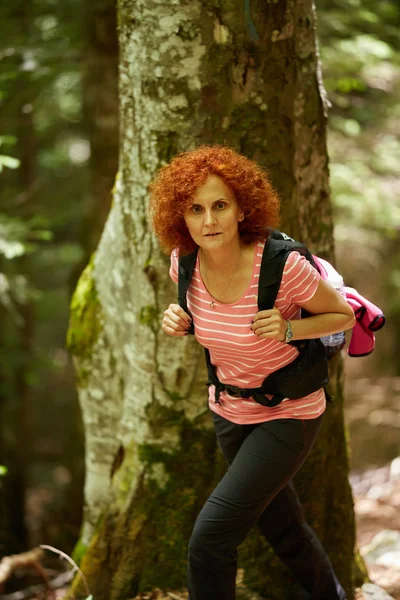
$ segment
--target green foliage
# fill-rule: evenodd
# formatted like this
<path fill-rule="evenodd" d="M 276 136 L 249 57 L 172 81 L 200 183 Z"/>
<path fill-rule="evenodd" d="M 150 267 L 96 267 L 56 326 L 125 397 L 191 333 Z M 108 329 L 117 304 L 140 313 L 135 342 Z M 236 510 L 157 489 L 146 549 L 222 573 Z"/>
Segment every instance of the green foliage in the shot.
<path fill-rule="evenodd" d="M 340 0 L 322 1 L 319 8 L 319 30 L 324 81 L 332 106 L 329 122 L 329 151 L 331 163 L 331 183 L 336 211 L 336 222 L 351 227 L 355 225 L 384 232 L 400 227 L 400 205 L 396 188 L 392 184 L 400 169 L 400 142 L 393 132 L 399 122 L 400 70 L 400 57 L 398 35 L 394 35 L 397 26 L 400 22 L 400 9 L 397 3 L 389 1 L 380 3 L 373 0 L 344 2 Z"/>
<path fill-rule="evenodd" d="M 343 13 L 343 3 L 339 0 L 330 3 L 322 2 L 319 18 L 324 80 L 331 101 L 333 105 L 330 117 L 329 150 L 331 161 L 331 183 L 336 211 L 336 220 L 340 223 L 383 231 L 393 229 L 400 225 L 400 206 L 395 187 L 390 185 L 400 168 L 400 141 L 392 134 L 392 129 L 399 116 L 398 109 L 400 62 L 400 53 L 392 35 L 393 23 L 400 20 L 400 12 L 394 3 L 360 2 L 353 0 Z"/>
<path fill-rule="evenodd" d="M 48 228 L 49 224 L 46 219 L 34 216 L 25 221 L 15 217 L 9 217 L 4 214 L 0 213 L 0 254 L 4 255 L 6 259 L 11 259 L 33 251 L 38 249 L 37 241 L 48 241 L 52 239 L 53 235 L 50 229 Z"/>
<path fill-rule="evenodd" d="M 55 283 L 68 288 L 71 270 L 83 258 L 78 237 L 83 217 L 83 208 L 88 186 L 88 179 L 86 166 L 89 155 L 87 137 L 82 121 L 83 117 L 80 63 L 82 52 L 82 22 L 81 5 L 78 0 L 71 0 L 68 5 L 47 0 L 31 2 L 16 0 L 0 5 L 0 33 L 2 41 L 0 56 L 1 153 L 0 160 L 0 309 L 11 315 L 13 324 L 20 328 L 24 325 L 23 306 L 33 302 L 38 312 L 54 313 L 56 320 L 60 321 L 60 302 L 50 307 L 51 294 L 38 293 L 53 288 Z M 7 323 L 8 330 L 2 341 L 4 353 L 8 357 L 7 343 L 14 347 L 19 334 Z M 49 344 L 62 347 L 64 335 L 59 337 L 59 328 L 56 324 L 53 329 L 57 334 Z M 68 308 L 68 297 L 64 303 L 64 321 Z"/>
<path fill-rule="evenodd" d="M 81 29 L 82 17 L 78 0 L 72 0 L 67 5 L 46 0 L 29 3 L 18 0 L 0 6 L 0 29 L 3 49 L 0 53 L 1 72 L 0 77 L 2 124 L 1 144 L 13 147 L 13 158 L 3 151 L 0 160 L 0 167 L 20 168 L 10 175 L 3 170 L 0 185 L 2 189 L 0 209 L 16 222 L 23 222 L 26 241 L 49 241 L 52 237 L 56 243 L 77 244 L 77 232 L 82 219 L 82 203 L 87 187 L 86 165 L 89 155 L 86 133 L 82 127 L 83 116 L 80 64 L 81 56 Z M 40 246 L 28 247 L 24 244 L 26 251 L 36 250 L 40 260 Z M 43 225 L 36 223 L 40 219 Z"/>
<path fill-rule="evenodd" d="M 317 7 L 319 23 L 319 30 L 322 42 L 329 40 L 333 42 L 339 39 L 350 39 L 360 34 L 372 35 L 385 41 L 393 47 L 399 47 L 398 28 L 400 20 L 400 9 L 398 3 L 394 0 L 319 0 Z"/>
<path fill-rule="evenodd" d="M 0 155 L 0 172 L 2 172 L 4 167 L 12 169 L 17 169 L 20 165 L 20 160 L 10 156 L 6 155 Z M 0 136 L 0 146 L 5 143 L 14 144 L 17 139 L 13 136 Z"/>
<path fill-rule="evenodd" d="M 38 463 L 42 473 L 53 470 L 42 448 L 52 446 L 53 459 L 65 465 L 74 452 L 78 456 L 72 469 L 74 481 L 80 477 L 78 463 L 82 434 L 79 430 L 73 376 L 65 346 L 69 301 L 82 253 L 81 231 L 88 191 L 88 169 L 89 147 L 83 109 L 81 66 L 83 62 L 83 7 L 80 1 L 57 2 L 53 0 L 14 0 L 0 3 L 0 155 L 0 311 L 1 331 L 0 392 L 1 396 L 0 445 L 10 456 L 17 456 L 15 446 L 22 437 L 30 449 L 32 437 L 38 442 L 38 450 L 24 457 L 30 482 L 34 486 Z M 63 528 L 59 538 L 72 540 L 79 515 L 74 510 L 68 529 Z M 22 540 L 17 539 L 17 533 L 5 530 L 2 535 L 17 545 L 9 551 L 18 551 Z M 65 441 L 74 424 L 74 451 Z M 63 425 L 55 441 L 53 433 L 58 428 L 57 415 L 63 415 Z M 52 505 L 48 514 L 63 514 Z M 56 519 L 52 517 L 52 531 L 57 531 Z M 25 403 L 29 406 L 29 419 L 19 417 L 27 414 Z M 36 461 L 35 471 L 30 461 Z"/>
<path fill-rule="evenodd" d="M 24 274 L 16 272 L 8 262 L 33 252 L 38 248 L 38 242 L 50 240 L 52 236 L 51 230 L 47 229 L 44 220 L 38 217 L 33 217 L 25 222 L 18 218 L 13 218 L 0 213 L 0 257 L 5 258 L 3 270 L 0 274 L 0 305 L 5 309 L 16 325 L 23 326 L 23 321 L 19 312 L 18 307 L 41 298 L 41 293 Z"/>

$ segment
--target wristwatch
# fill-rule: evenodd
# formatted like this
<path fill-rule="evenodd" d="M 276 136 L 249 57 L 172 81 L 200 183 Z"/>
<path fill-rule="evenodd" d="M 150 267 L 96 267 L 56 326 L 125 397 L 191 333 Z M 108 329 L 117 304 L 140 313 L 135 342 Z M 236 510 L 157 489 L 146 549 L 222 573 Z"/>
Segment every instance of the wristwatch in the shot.
<path fill-rule="evenodd" d="M 289 343 L 291 340 L 293 336 L 293 334 L 291 324 L 289 320 L 286 321 L 287 327 L 285 337 L 285 343 Z"/>

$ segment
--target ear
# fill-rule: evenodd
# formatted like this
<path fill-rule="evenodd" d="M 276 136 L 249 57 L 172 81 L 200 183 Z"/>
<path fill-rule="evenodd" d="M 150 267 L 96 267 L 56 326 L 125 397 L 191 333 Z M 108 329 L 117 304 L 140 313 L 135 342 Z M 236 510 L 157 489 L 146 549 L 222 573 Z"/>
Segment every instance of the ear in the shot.
<path fill-rule="evenodd" d="M 241 211 L 239 218 L 239 222 L 242 222 L 244 219 L 244 215 Z"/>

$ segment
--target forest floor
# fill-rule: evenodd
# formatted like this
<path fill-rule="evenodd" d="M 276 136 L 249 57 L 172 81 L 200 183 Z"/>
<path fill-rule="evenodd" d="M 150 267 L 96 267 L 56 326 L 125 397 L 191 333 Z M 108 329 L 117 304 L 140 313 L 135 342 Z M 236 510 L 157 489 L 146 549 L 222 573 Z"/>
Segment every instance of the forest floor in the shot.
<path fill-rule="evenodd" d="M 396 600 L 400 600 L 400 457 L 386 466 L 365 471 L 361 473 L 351 472 L 350 479 L 354 495 L 358 545 L 366 563 L 371 581 L 384 590 Z M 151 592 L 138 595 L 135 600 L 187 600 L 187 593 L 180 591 L 163 591 L 156 589 Z M 238 595 L 239 600 L 266 600 L 246 589 L 238 577 Z M 43 600 L 45 595 L 19 595 L 15 593 L 1 596 L 2 600 Z M 385 600 L 383 595 L 365 595 L 358 589 L 354 600 Z M 66 588 L 60 588 L 54 591 L 53 600 L 62 600 L 66 593 Z"/>
<path fill-rule="evenodd" d="M 359 475 L 353 474 L 350 477 L 354 495 L 358 545 L 365 561 L 371 581 L 384 589 L 396 600 L 400 600 L 400 458 L 396 458 L 390 465 L 376 469 L 372 469 Z M 363 599 L 362 594 L 355 600 Z"/>

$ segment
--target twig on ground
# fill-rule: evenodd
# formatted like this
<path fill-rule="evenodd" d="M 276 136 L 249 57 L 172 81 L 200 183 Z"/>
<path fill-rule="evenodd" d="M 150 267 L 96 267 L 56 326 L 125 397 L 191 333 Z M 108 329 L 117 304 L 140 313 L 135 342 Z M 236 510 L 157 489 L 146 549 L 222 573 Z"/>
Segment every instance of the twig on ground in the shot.
<path fill-rule="evenodd" d="M 49 580 L 47 575 L 40 562 L 40 560 L 43 555 L 43 551 L 39 548 L 36 548 L 29 551 L 19 554 L 4 557 L 0 563 L 0 593 L 4 588 L 4 584 L 6 581 L 12 574 L 15 569 L 23 567 L 31 567 L 36 570 L 43 581 L 46 591 L 52 593 L 52 591 L 49 585 Z"/>
<path fill-rule="evenodd" d="M 40 548 L 47 549 L 58 554 L 66 560 L 74 567 L 74 571 L 77 570 L 81 577 L 85 588 L 86 594 L 89 597 L 91 594 L 87 581 L 85 576 L 79 567 L 71 557 L 65 553 L 51 546 L 45 545 L 40 545 Z"/>
<path fill-rule="evenodd" d="M 43 584 L 37 584 L 23 590 L 1 595 L 1 600 L 25 600 L 39 594 L 43 591 Z M 64 587 L 68 583 L 70 582 L 74 575 L 74 570 L 70 570 L 72 571 L 67 571 L 61 574 L 49 582 L 49 584 L 52 589 L 56 589 Z"/>

